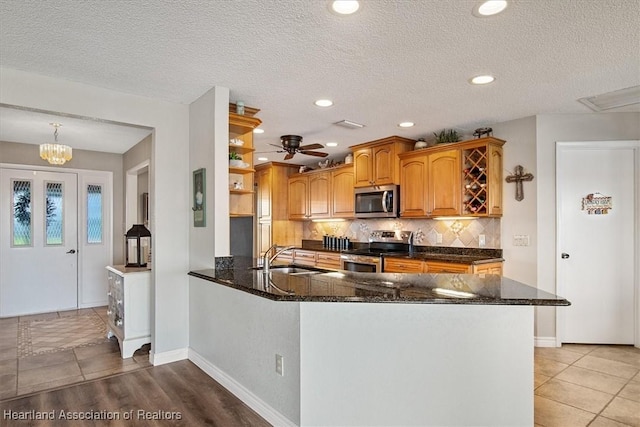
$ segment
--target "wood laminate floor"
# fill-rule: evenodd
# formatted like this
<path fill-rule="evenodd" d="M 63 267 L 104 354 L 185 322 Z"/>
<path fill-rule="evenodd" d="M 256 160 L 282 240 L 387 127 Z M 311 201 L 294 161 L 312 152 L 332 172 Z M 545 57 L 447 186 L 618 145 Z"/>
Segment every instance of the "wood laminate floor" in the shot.
<path fill-rule="evenodd" d="M 150 367 L 127 373 L 21 397 L 0 401 L 0 425 L 7 426 L 134 426 L 270 426 L 265 420 L 189 361 L 185 360 L 155 367 Z M 53 415 L 52 420 L 36 421 L 12 420 L 20 415 L 33 417 L 37 414 Z M 70 420 L 68 417 L 86 417 L 90 416 L 98 420 Z"/>

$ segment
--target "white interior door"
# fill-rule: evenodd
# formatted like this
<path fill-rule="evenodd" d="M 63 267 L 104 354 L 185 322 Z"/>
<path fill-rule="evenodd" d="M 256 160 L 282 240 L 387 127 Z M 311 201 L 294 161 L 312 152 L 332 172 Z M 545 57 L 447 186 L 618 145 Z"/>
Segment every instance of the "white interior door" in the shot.
<path fill-rule="evenodd" d="M 34 171 L 3 168 L 0 172 L 0 234 L 2 238 L 0 245 L 0 316 L 4 317 L 77 308 L 78 273 L 77 232 L 77 176 L 73 173 Z"/>
<path fill-rule="evenodd" d="M 560 337 L 563 343 L 634 344 L 634 310 L 635 264 L 637 257 L 634 252 L 635 208 L 637 176 L 634 166 L 635 152 L 633 146 L 610 148 L 603 142 L 584 145 L 559 144 L 557 151 L 557 175 L 558 229 L 557 280 L 559 292 L 573 304 L 562 310 Z M 606 214 L 588 214 L 582 204 L 583 198 L 596 192 L 611 197 L 612 208 Z"/>

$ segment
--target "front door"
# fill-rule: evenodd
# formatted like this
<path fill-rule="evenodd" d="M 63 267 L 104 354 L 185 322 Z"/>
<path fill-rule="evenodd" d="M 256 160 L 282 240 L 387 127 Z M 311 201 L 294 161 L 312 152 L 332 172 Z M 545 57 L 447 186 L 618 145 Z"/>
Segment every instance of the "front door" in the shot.
<path fill-rule="evenodd" d="M 635 252 L 634 236 L 636 224 L 635 199 L 637 195 L 637 176 L 634 165 L 638 144 L 634 143 L 625 144 L 605 142 L 601 143 L 569 144 L 558 144 L 557 158 L 558 246 L 557 273 L 558 292 L 573 304 L 561 310 L 560 331 L 561 342 L 569 343 L 618 344 L 634 344 L 634 310 L 634 264 L 638 258 Z"/>
<path fill-rule="evenodd" d="M 77 308 L 78 283 L 77 192 L 77 175 L 73 173 L 34 171 L 3 168 L 0 173 L 0 317 L 5 317 Z"/>

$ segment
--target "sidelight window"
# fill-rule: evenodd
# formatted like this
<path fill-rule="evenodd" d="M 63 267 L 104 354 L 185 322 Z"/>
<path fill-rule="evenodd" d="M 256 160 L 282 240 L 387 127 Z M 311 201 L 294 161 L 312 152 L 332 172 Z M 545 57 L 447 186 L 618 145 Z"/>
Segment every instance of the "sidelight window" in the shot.
<path fill-rule="evenodd" d="M 46 245 L 63 245 L 63 232 L 64 228 L 63 217 L 63 184 L 60 182 L 46 182 L 45 200 L 46 210 L 45 220 L 46 240 Z"/>
<path fill-rule="evenodd" d="M 87 243 L 92 244 L 97 244 L 102 243 L 103 237 L 103 199 L 102 186 L 98 185 L 88 184 L 87 189 Z"/>
<path fill-rule="evenodd" d="M 12 242 L 13 247 L 28 246 L 32 246 L 32 227 L 31 214 L 32 210 L 31 199 L 31 181 L 21 180 L 12 180 L 13 202 Z"/>

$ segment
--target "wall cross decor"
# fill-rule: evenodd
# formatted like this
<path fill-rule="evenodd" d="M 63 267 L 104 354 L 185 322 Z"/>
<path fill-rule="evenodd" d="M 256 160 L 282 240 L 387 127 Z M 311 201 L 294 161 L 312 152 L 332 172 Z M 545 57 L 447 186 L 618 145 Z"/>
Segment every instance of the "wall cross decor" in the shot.
<path fill-rule="evenodd" d="M 516 188 L 515 199 L 518 201 L 522 201 L 524 198 L 523 185 L 523 181 L 532 181 L 534 177 L 533 174 L 529 173 L 523 174 L 524 169 L 522 165 L 516 165 L 515 169 L 513 174 L 506 177 L 506 182 L 511 183 L 516 182 Z"/>

